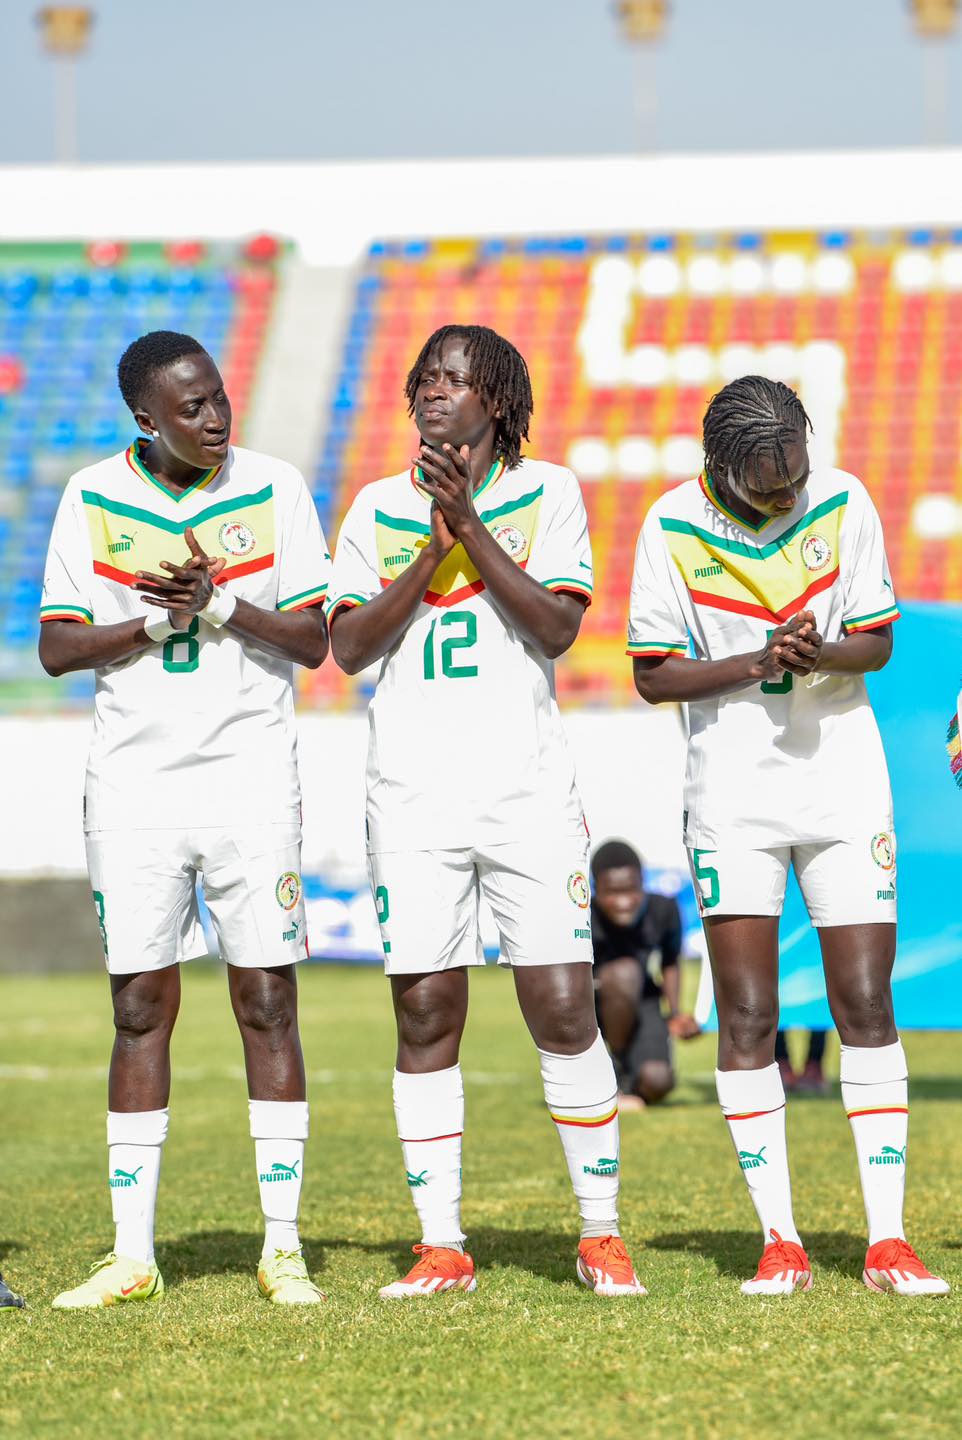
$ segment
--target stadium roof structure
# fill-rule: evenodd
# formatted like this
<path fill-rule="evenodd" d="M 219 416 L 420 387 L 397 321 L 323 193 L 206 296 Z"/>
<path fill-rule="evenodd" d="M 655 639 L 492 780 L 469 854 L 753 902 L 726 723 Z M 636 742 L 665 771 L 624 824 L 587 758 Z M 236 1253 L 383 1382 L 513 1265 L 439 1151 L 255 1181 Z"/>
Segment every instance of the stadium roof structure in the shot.
<path fill-rule="evenodd" d="M 346 266 L 361 258 L 374 238 L 631 232 L 861 227 L 954 226 L 962 222 L 962 148 L 921 150 L 557 159 L 222 165 L 0 167 L 0 187 L 5 198 L 4 232 L 6 240 L 92 239 L 157 240 L 159 217 L 174 217 L 167 238 L 230 238 L 267 231 L 294 241 L 309 265 Z M 132 198 L 149 191 L 150 206 L 132 204 Z"/>

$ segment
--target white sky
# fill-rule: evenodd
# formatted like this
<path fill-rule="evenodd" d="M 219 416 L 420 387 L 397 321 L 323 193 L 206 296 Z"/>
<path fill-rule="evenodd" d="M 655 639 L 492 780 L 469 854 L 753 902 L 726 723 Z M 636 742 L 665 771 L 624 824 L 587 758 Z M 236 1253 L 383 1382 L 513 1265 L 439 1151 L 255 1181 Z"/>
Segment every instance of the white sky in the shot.
<path fill-rule="evenodd" d="M 79 158 L 88 161 L 331 159 L 625 153 L 644 147 L 672 151 L 889 147 L 962 139 L 962 35 L 942 49 L 946 102 L 941 133 L 932 133 L 931 105 L 939 83 L 939 58 L 912 31 L 906 0 L 675 0 L 665 43 L 643 59 L 621 43 L 609 0 L 446 0 L 269 0 L 100 0 L 91 50 L 78 66 Z M 39 0 L 0 0 L 0 162 L 40 162 L 54 158 L 54 65 L 43 55 L 33 19 Z M 638 98 L 641 81 L 658 96 L 656 120 L 642 119 Z"/>

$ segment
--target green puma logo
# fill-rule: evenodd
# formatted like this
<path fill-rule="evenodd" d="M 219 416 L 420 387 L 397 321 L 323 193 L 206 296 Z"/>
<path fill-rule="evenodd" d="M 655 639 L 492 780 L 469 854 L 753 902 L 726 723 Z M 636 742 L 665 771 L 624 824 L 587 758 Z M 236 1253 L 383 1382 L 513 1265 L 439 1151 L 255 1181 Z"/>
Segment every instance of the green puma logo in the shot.
<path fill-rule="evenodd" d="M 406 1177 L 408 1185 L 413 1188 L 424 1187 L 428 1182 L 426 1170 L 418 1174 L 414 1174 L 406 1171 Z"/>
<path fill-rule="evenodd" d="M 384 560 L 385 566 L 395 567 L 399 565 L 407 565 L 410 561 L 413 555 L 413 549 L 406 547 L 400 547 L 399 552 L 395 554 L 386 556 Z"/>
<path fill-rule="evenodd" d="M 292 919 L 290 928 L 282 932 L 282 940 L 286 942 L 292 941 L 296 941 L 299 929 L 299 923 Z"/>
<path fill-rule="evenodd" d="M 869 1165 L 905 1165 L 905 1154 L 907 1146 L 903 1146 L 901 1150 L 888 1146 L 883 1146 L 880 1153 L 869 1157 Z"/>
<path fill-rule="evenodd" d="M 119 541 L 114 543 L 108 543 L 108 552 L 112 554 L 120 552 L 126 553 L 130 551 L 133 545 L 134 539 L 134 535 L 129 535 L 122 532 L 121 531 Z"/>
<path fill-rule="evenodd" d="M 267 1183 L 298 1179 L 297 1168 L 299 1161 L 295 1161 L 291 1167 L 278 1162 L 273 1163 L 270 1172 L 262 1173 L 259 1176 L 260 1181 Z"/>
<path fill-rule="evenodd" d="M 113 1175 L 109 1180 L 109 1184 L 111 1188 L 128 1188 L 132 1185 L 137 1185 L 137 1177 L 144 1166 L 140 1166 L 133 1172 L 127 1172 L 117 1167 L 114 1171 Z"/>
<path fill-rule="evenodd" d="M 618 1173 L 619 1163 L 617 1158 L 608 1158 L 600 1157 L 594 1165 L 585 1165 L 583 1168 L 583 1173 L 601 1176 L 610 1176 Z"/>
<path fill-rule="evenodd" d="M 760 1150 L 757 1154 L 748 1151 L 738 1150 L 738 1156 L 739 1164 L 743 1171 L 752 1168 L 756 1168 L 760 1165 L 767 1165 L 767 1160 L 764 1159 L 764 1152 L 767 1146 L 762 1146 Z"/>

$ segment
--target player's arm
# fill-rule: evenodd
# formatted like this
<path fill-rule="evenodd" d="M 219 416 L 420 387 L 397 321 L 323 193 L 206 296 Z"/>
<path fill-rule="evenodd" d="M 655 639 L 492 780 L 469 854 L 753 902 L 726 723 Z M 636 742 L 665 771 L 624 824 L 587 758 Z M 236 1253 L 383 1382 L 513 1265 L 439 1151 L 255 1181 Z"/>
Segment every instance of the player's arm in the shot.
<path fill-rule="evenodd" d="M 785 670 L 808 654 L 808 631 L 814 627 L 800 615 L 772 631 L 763 649 L 712 661 L 699 660 L 677 655 L 655 656 L 633 656 L 633 678 L 638 693 L 650 704 L 704 700 L 732 693 L 764 681 L 779 682 Z M 796 631 L 800 632 L 797 638 L 797 648 L 789 648 L 789 641 L 794 640 Z"/>
<path fill-rule="evenodd" d="M 336 664 L 347 674 L 354 675 L 380 660 L 398 641 L 412 620 L 422 602 L 437 568 L 456 543 L 444 520 L 443 514 L 436 507 L 431 514 L 431 533 L 427 544 L 420 549 L 413 563 L 394 579 L 388 587 L 363 604 L 337 609 L 331 615 L 331 646 Z"/>
<path fill-rule="evenodd" d="M 462 446 L 459 452 L 446 443 L 440 451 L 425 447 L 415 460 L 423 475 L 422 488 L 433 496 L 451 533 L 461 542 L 502 615 L 525 640 L 548 659 L 555 659 L 569 649 L 577 638 L 586 604 L 571 593 L 550 591 L 524 572 L 497 543 L 479 517 L 474 505 L 469 446 Z"/>
<path fill-rule="evenodd" d="M 121 662 L 148 649 L 157 642 L 145 633 L 145 616 L 111 625 L 88 624 L 70 620 L 44 620 L 40 626 L 39 657 L 45 672 L 54 677 L 75 671 L 102 667 Z"/>
<path fill-rule="evenodd" d="M 222 565 L 205 555 L 189 526 L 184 532 L 192 558 L 183 566 L 161 561 L 165 576 L 143 571 L 137 571 L 138 589 L 146 603 L 166 609 L 172 625 L 181 630 L 186 629 L 195 614 L 253 642 L 271 653 L 309 668 L 318 668 L 328 652 L 328 637 L 326 624 L 320 605 L 288 613 L 264 609 L 244 600 L 215 590 L 213 581 Z"/>
<path fill-rule="evenodd" d="M 891 622 L 874 629 L 854 632 L 835 642 L 824 642 L 813 626 L 804 646 L 799 646 L 794 637 L 788 637 L 785 668 L 798 675 L 813 673 L 857 675 L 882 669 L 891 657 L 893 646 L 893 628 Z"/>

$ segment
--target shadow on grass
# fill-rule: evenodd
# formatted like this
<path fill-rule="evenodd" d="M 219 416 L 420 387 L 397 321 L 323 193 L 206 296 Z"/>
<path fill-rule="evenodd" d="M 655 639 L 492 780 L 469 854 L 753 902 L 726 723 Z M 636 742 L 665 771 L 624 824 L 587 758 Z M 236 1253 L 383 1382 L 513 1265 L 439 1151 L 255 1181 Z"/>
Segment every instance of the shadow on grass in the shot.
<path fill-rule="evenodd" d="M 186 1235 L 157 1245 L 157 1260 L 167 1286 L 211 1275 L 243 1274 L 248 1275 L 256 1269 L 263 1245 L 263 1231 L 243 1232 L 232 1230 L 220 1230 Z M 311 1264 L 314 1269 L 322 1263 L 322 1258 L 311 1244 Z"/>
<path fill-rule="evenodd" d="M 646 1242 L 645 1249 L 699 1254 L 714 1262 L 719 1273 L 747 1278 L 752 1275 L 760 1254 L 761 1245 L 758 1230 L 696 1230 L 683 1232 L 667 1232 L 650 1237 Z M 864 1262 L 866 1241 L 864 1237 L 845 1232 L 807 1231 L 803 1237 L 807 1252 L 813 1263 L 825 1270 L 832 1270 L 848 1275 L 861 1272 Z"/>
<path fill-rule="evenodd" d="M 500 1229 L 483 1225 L 471 1231 L 469 1247 L 478 1265 L 514 1268 L 555 1281 L 573 1278 L 578 1231 L 556 1232 L 539 1229 Z M 250 1274 L 256 1267 L 263 1243 L 263 1233 L 222 1230 L 182 1236 L 158 1246 L 158 1262 L 168 1286 L 211 1275 Z M 414 1262 L 411 1236 L 370 1243 L 343 1237 L 317 1237 L 307 1233 L 302 1236 L 309 1268 L 313 1274 L 323 1270 L 331 1251 L 353 1251 L 359 1254 L 387 1256 L 399 1275 L 406 1274 Z"/>
<path fill-rule="evenodd" d="M 0 1239 L 0 1267 L 6 1258 L 16 1252 L 23 1250 L 24 1246 L 20 1242 L 10 1239 Z"/>

